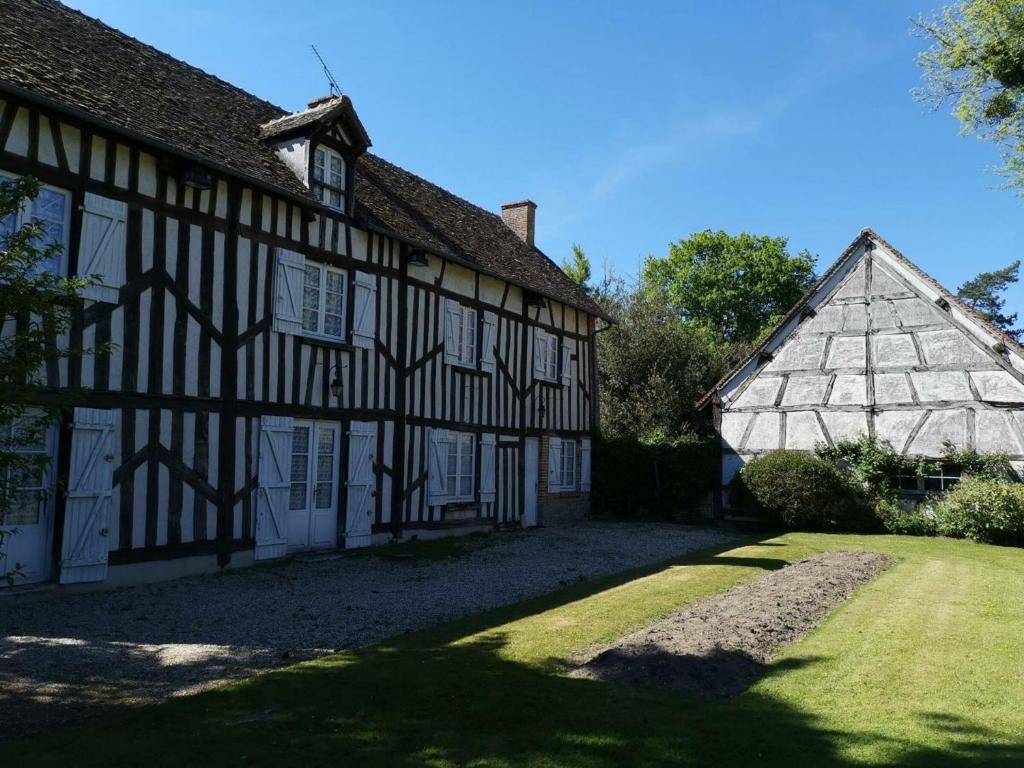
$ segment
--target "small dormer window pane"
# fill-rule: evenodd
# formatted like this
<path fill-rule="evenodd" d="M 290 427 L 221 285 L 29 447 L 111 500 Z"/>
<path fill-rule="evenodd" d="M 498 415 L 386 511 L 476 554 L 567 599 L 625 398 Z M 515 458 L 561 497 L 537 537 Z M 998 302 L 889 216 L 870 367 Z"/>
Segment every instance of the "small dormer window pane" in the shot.
<path fill-rule="evenodd" d="M 340 210 L 344 209 L 345 167 L 345 161 L 341 155 L 326 147 L 318 147 L 315 151 L 314 156 L 312 189 L 317 198 L 328 206 Z"/>

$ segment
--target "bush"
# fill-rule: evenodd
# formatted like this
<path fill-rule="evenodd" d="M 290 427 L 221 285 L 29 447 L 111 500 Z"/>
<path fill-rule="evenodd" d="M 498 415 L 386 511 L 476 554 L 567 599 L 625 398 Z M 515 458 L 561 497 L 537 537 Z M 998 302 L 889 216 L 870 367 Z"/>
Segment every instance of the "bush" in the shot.
<path fill-rule="evenodd" d="M 592 494 L 592 512 L 600 517 L 665 520 L 696 517 L 699 505 L 715 487 L 715 480 L 719 474 L 719 442 L 714 439 L 693 438 L 649 444 L 630 438 L 595 440 L 593 447 Z"/>
<path fill-rule="evenodd" d="M 834 465 L 812 454 L 800 451 L 780 450 L 755 458 L 742 468 L 733 483 L 733 504 L 742 511 L 764 517 L 789 528 L 806 530 L 841 529 L 864 529 L 872 527 L 873 513 L 854 485 L 846 480 Z"/>
<path fill-rule="evenodd" d="M 937 517 L 933 508 L 925 503 L 915 504 L 907 510 L 900 502 L 889 499 L 882 499 L 876 503 L 875 511 L 882 525 L 887 532 L 894 534 L 920 536 L 934 536 L 937 532 Z"/>
<path fill-rule="evenodd" d="M 983 477 L 970 477 L 963 480 L 938 502 L 936 509 L 939 532 L 945 535 L 960 538 L 968 538 L 981 542 L 1019 546 L 1024 545 L 1024 484 Z"/>

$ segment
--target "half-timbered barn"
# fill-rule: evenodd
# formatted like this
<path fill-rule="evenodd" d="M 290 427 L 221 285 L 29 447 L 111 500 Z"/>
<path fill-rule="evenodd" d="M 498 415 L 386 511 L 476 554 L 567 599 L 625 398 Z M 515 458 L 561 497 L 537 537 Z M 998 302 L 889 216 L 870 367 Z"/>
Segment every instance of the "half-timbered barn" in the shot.
<path fill-rule="evenodd" d="M 549 523 L 585 514 L 590 484 L 590 435 L 596 416 L 594 337 L 604 315 L 534 244 L 535 204 L 512 202 L 496 216 L 368 152 L 370 139 L 347 96 L 320 97 L 299 113 L 287 112 L 51 0 L 0 0 L 0 175 L 38 177 L 44 190 L 23 216 L 44 218 L 64 257 L 51 268 L 67 275 L 98 276 L 65 343 L 74 350 L 112 344 L 108 352 L 56 361 L 41 372 L 40 397 L 70 391 L 75 405 L 39 449 L 52 457 L 50 473 L 9 512 L 6 564 L 21 563 L 25 581 L 125 583 L 244 564 L 306 550 L 344 548 L 464 530 Z"/>
<path fill-rule="evenodd" d="M 760 346 L 705 395 L 703 404 L 714 409 L 714 420 L 722 445 L 722 487 L 715 506 L 728 507 L 728 487 L 737 471 L 749 458 L 777 449 L 813 450 L 818 445 L 869 434 L 902 454 L 942 460 L 949 446 L 1007 453 L 1018 467 L 1024 463 L 1024 351 L 1013 339 L 991 325 L 875 233 L 865 229 Z M 959 467 L 939 461 L 941 469 L 932 476 L 902 478 L 902 490 L 911 494 L 942 491 L 959 479 Z"/>

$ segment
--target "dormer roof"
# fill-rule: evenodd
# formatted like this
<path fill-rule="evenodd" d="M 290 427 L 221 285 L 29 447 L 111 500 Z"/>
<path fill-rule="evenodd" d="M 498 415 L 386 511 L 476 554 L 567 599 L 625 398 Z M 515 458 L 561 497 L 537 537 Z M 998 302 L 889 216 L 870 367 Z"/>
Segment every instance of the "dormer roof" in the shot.
<path fill-rule="evenodd" d="M 269 121 L 259 127 L 259 136 L 266 141 L 286 138 L 299 134 L 310 134 L 339 123 L 353 146 L 362 152 L 371 145 L 371 141 L 356 113 L 351 100 L 348 96 L 337 96 L 331 95 L 311 101 L 307 109 L 282 116 Z"/>

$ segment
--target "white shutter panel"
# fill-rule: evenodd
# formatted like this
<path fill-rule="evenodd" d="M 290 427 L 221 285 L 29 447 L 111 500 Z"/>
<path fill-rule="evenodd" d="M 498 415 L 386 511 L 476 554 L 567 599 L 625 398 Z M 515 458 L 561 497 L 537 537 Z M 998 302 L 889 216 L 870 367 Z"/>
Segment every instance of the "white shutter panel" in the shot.
<path fill-rule="evenodd" d="M 274 310 L 274 330 L 281 333 L 298 334 L 302 332 L 303 289 L 305 278 L 305 260 L 302 255 L 285 249 L 278 249 L 276 273 L 276 298 Z"/>
<path fill-rule="evenodd" d="M 119 291 L 125 280 L 127 203 L 110 199 L 91 193 L 86 193 L 84 198 L 82 229 L 78 259 L 78 277 L 85 279 L 95 278 L 96 282 L 83 288 L 80 294 L 84 297 L 117 304 Z"/>
<path fill-rule="evenodd" d="M 108 556 L 108 528 L 112 506 L 115 411 L 75 407 L 72 437 L 60 574 L 60 583 L 74 583 L 100 581 L 106 579 Z"/>
<path fill-rule="evenodd" d="M 494 348 L 496 341 L 497 315 L 494 312 L 488 311 L 483 312 L 483 319 L 482 336 L 480 350 L 481 369 L 492 373 L 495 369 L 495 361 Z"/>
<path fill-rule="evenodd" d="M 534 328 L 533 351 L 533 361 L 534 376 L 540 378 L 545 378 L 546 376 L 544 355 L 546 347 L 546 333 L 540 328 Z"/>
<path fill-rule="evenodd" d="M 480 446 L 480 502 L 485 503 L 494 503 L 496 495 L 495 459 L 496 445 L 496 435 L 491 433 L 481 435 Z"/>
<path fill-rule="evenodd" d="M 356 272 L 354 276 L 354 305 L 352 339 L 352 344 L 358 347 L 370 349 L 375 349 L 376 333 L 375 329 L 377 281 L 374 275 L 360 272 Z"/>
<path fill-rule="evenodd" d="M 431 429 L 428 435 L 428 463 L 427 500 L 428 506 L 435 506 L 444 504 L 448 502 L 446 489 L 447 477 L 447 462 L 449 439 L 447 430 L 437 429 Z"/>
<path fill-rule="evenodd" d="M 261 421 L 255 540 L 255 558 L 259 560 L 285 556 L 287 549 L 287 537 L 286 520 L 290 492 L 292 439 L 293 425 L 292 417 L 262 416 Z"/>
<path fill-rule="evenodd" d="M 345 549 L 367 546 L 371 543 L 372 527 L 376 510 L 376 499 L 375 495 L 376 479 L 374 465 L 377 429 L 377 422 L 352 422 L 349 431 L 349 455 L 348 459 Z"/>
<path fill-rule="evenodd" d="M 445 299 L 444 339 L 444 359 L 447 364 L 458 364 L 460 356 L 460 345 L 455 331 L 457 324 L 461 319 L 462 311 L 461 305 L 457 301 L 450 299 Z"/>
<path fill-rule="evenodd" d="M 590 438 L 582 438 L 580 445 L 580 488 L 581 492 L 589 492 L 591 488 L 591 442 Z"/>
<path fill-rule="evenodd" d="M 550 437 L 548 447 L 548 490 L 552 492 L 560 490 L 561 484 L 561 460 L 562 442 L 560 438 Z"/>
<path fill-rule="evenodd" d="M 571 357 L 573 348 L 573 344 L 570 340 L 563 338 L 561 344 L 561 382 L 563 386 L 567 386 L 571 385 L 572 378 L 571 371 Z"/>

